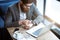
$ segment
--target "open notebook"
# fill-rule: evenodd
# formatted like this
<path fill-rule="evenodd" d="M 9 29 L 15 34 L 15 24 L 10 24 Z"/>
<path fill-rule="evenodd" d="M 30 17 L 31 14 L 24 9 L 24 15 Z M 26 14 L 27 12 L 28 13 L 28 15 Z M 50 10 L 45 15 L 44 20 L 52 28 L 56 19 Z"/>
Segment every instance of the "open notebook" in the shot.
<path fill-rule="evenodd" d="M 37 26 L 35 26 L 32 28 L 26 31 L 27 33 L 35 37 L 37 37 L 45 33 L 50 30 L 51 27 L 50 26 L 46 26 L 42 23 L 38 24 Z"/>
<path fill-rule="evenodd" d="M 13 35 L 13 38 L 19 40 L 37 40 L 30 35 L 26 34 L 25 35 L 23 34 L 19 31 L 15 31 Z"/>

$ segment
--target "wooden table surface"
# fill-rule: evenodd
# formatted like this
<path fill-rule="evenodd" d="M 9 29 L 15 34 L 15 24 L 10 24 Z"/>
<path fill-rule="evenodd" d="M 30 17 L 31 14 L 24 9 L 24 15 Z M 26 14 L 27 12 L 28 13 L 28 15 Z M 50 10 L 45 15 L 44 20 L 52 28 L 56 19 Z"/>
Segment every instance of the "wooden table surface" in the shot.
<path fill-rule="evenodd" d="M 42 35 L 37 38 L 34 39 L 39 40 L 60 40 L 50 31 L 46 32 L 46 33 Z M 11 36 L 12 38 L 13 32 L 16 27 L 9 27 L 11 28 L 7 28 L 7 29 Z M 27 35 L 26 30 L 20 27 L 18 27 L 21 33 L 25 35 Z M 35 37 L 30 36 L 33 38 Z"/>

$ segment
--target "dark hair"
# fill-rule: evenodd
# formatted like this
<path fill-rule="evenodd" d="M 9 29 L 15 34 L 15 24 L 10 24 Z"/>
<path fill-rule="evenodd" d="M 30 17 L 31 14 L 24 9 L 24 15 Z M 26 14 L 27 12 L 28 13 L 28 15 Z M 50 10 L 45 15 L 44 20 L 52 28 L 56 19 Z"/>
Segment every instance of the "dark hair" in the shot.
<path fill-rule="evenodd" d="M 21 0 L 24 4 L 31 3 L 34 1 L 32 0 Z"/>
<path fill-rule="evenodd" d="M 28 10 L 27 5 L 24 9 L 25 4 L 32 3 L 34 1 L 32 0 L 21 0 L 22 2 L 22 4 L 20 5 L 22 12 L 28 12 Z"/>

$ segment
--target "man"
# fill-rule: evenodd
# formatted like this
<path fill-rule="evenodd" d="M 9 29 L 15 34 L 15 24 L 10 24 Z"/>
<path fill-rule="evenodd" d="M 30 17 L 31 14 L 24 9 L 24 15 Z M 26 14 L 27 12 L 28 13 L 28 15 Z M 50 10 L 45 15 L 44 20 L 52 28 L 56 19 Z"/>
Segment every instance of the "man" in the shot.
<path fill-rule="evenodd" d="M 11 27 L 11 26 L 20 26 L 20 25 L 24 25 L 24 28 L 29 29 L 29 26 L 28 25 L 29 23 L 32 23 L 30 20 L 32 20 L 33 21 L 33 24 L 38 24 L 40 21 L 37 21 L 37 19 L 39 19 L 38 17 L 40 16 L 43 16 L 39 12 L 34 3 L 33 3 L 33 0 L 21 0 L 21 3 L 18 6 L 19 6 L 19 10 L 17 8 L 15 8 L 15 6 L 11 7 L 10 10 L 11 10 L 11 12 L 7 14 L 5 18 L 6 20 L 5 21 L 6 24 L 5 25 L 7 27 L 7 26 L 10 26 Z M 23 15 L 24 15 L 24 16 Z M 28 20 L 27 20 L 28 19 Z M 34 20 L 34 21 L 33 20 Z"/>

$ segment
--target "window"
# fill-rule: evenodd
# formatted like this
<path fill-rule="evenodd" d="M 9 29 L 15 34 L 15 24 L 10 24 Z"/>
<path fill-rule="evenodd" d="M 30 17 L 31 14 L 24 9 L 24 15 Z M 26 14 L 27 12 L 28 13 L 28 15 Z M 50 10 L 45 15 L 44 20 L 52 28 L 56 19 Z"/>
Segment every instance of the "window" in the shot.
<path fill-rule="evenodd" d="M 43 8 L 44 0 L 37 0 L 37 7 L 41 14 L 43 15 Z"/>
<path fill-rule="evenodd" d="M 45 15 L 47 16 L 58 23 L 59 25 L 60 23 L 60 2 L 56 0 L 46 0 L 46 6 Z"/>

